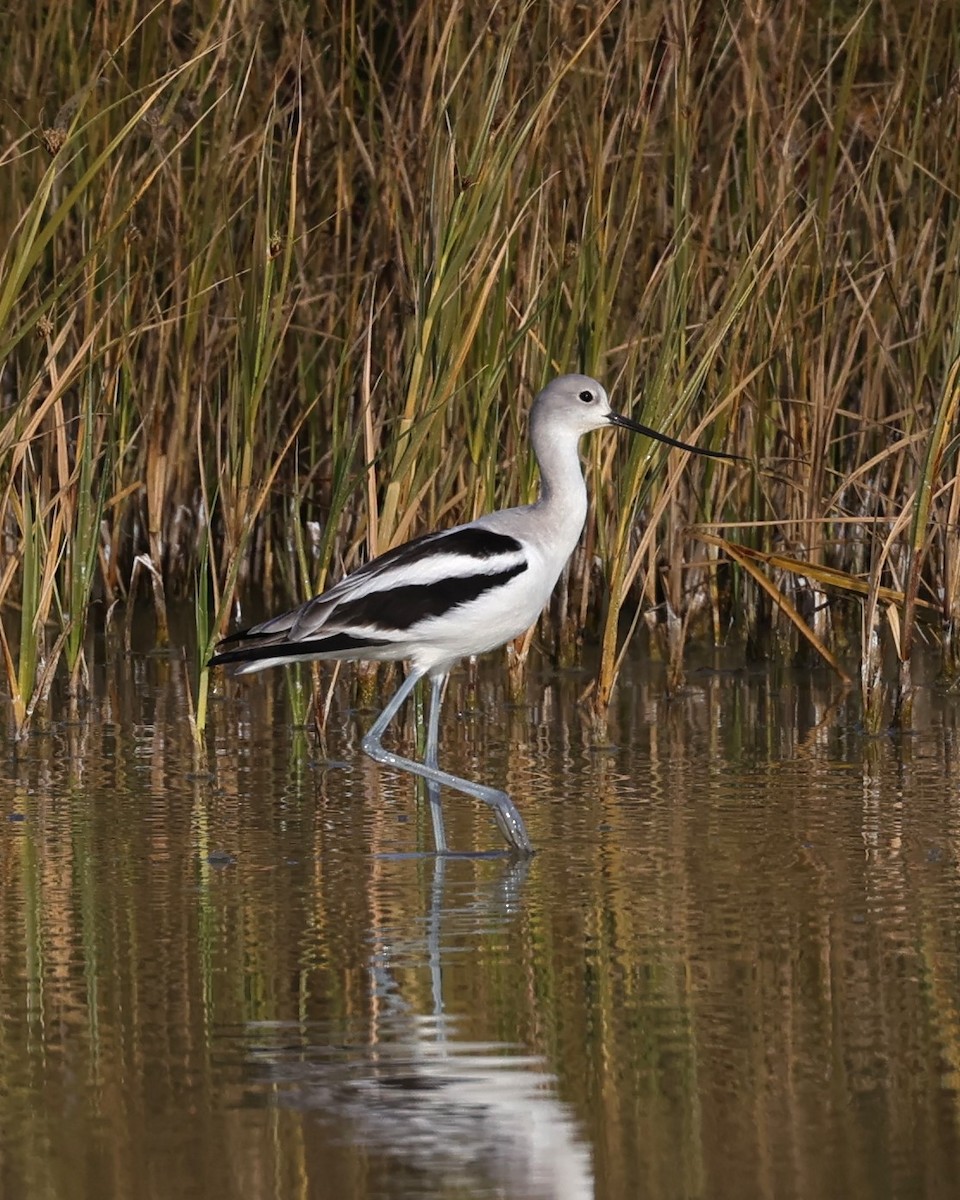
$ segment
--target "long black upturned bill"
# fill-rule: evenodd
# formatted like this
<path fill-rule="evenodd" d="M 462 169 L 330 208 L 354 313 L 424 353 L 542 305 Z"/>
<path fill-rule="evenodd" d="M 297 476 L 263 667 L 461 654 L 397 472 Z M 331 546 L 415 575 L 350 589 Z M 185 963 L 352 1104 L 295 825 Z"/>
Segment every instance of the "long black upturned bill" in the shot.
<path fill-rule="evenodd" d="M 688 451 L 702 456 L 735 461 L 743 461 L 742 456 L 694 446 L 664 434 L 658 431 L 617 413 L 610 413 L 608 419 L 612 425 L 645 435 L 668 445 Z"/>

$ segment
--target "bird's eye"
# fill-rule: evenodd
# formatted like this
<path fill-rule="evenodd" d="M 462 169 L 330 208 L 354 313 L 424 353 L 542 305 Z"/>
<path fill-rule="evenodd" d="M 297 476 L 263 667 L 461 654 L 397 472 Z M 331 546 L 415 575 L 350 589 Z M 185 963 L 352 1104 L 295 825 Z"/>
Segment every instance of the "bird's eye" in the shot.
<path fill-rule="evenodd" d="M 579 399 L 585 403 L 591 403 L 595 398 L 594 394 L 589 390 L 584 390 L 579 393 Z"/>

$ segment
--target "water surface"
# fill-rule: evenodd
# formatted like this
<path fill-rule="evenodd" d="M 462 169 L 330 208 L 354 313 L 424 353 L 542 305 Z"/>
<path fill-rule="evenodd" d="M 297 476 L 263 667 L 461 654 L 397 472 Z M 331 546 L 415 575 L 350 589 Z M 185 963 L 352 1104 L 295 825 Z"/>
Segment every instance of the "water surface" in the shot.
<path fill-rule="evenodd" d="M 413 784 L 358 755 L 370 713 L 350 711 L 342 688 L 324 745 L 290 725 L 283 674 L 238 682 L 214 705 L 207 754 L 192 751 L 182 664 L 144 655 L 106 667 L 95 679 L 96 699 L 18 748 L 0 743 L 0 1198 L 13 1200 L 497 1197 L 791 1198 L 955 1197 L 960 1147 L 960 793 L 956 699 L 923 689 L 914 736 L 865 738 L 828 676 L 775 669 L 691 671 L 688 694 L 667 702 L 656 669 L 638 661 L 619 689 L 607 747 L 595 748 L 577 702 L 585 677 L 535 669 L 524 706 L 509 705 L 497 661 L 452 682 L 440 748 L 445 767 L 510 788 L 540 853 L 525 866 L 502 858 L 435 861 Z M 450 844 L 461 849 L 495 849 L 500 838 L 484 807 L 451 793 L 445 803 Z"/>

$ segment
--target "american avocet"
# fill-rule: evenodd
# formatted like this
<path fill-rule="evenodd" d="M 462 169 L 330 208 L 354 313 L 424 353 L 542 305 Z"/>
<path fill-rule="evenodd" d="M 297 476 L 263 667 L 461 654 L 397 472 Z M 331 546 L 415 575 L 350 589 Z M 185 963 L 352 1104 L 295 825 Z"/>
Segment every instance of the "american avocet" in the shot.
<path fill-rule="evenodd" d="M 526 855 L 533 850 L 521 816 L 506 792 L 470 781 L 438 768 L 439 719 L 443 690 L 451 669 L 460 658 L 490 651 L 524 632 L 537 620 L 580 536 L 587 513 L 587 495 L 577 448 L 583 434 L 612 424 L 685 450 L 718 458 L 736 457 L 687 445 L 612 411 L 605 389 L 591 377 L 574 374 L 554 379 L 536 397 L 530 415 L 530 437 L 542 480 L 536 503 L 491 513 L 465 525 L 423 535 L 376 558 L 302 606 L 224 639 L 209 665 L 231 665 L 237 675 L 307 660 L 410 661 L 407 677 L 364 737 L 361 748 L 375 761 L 416 774 L 426 779 L 437 854 L 447 853 L 440 797 L 441 786 L 456 789 L 488 804 L 511 850 Z M 420 678 L 430 677 L 431 695 L 424 762 L 407 759 L 384 749 L 381 738 Z"/>

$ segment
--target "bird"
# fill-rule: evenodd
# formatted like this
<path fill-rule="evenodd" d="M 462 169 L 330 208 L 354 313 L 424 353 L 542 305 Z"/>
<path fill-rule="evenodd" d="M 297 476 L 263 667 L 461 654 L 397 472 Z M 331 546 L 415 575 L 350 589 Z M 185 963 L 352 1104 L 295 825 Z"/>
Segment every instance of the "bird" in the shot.
<path fill-rule="evenodd" d="M 528 857 L 534 849 L 519 811 L 506 791 L 457 776 L 440 768 L 438 758 L 439 724 L 443 695 L 450 672 L 460 659 L 492 651 L 525 632 L 537 621 L 581 535 L 587 515 L 588 497 L 578 448 L 582 435 L 610 426 L 621 428 L 687 451 L 715 458 L 737 458 L 724 452 L 698 448 L 668 436 L 613 410 L 603 385 L 582 373 L 555 377 L 537 394 L 529 413 L 529 436 L 540 473 L 539 496 L 533 503 L 499 510 L 452 528 L 423 534 L 374 558 L 300 606 L 219 641 L 209 667 L 225 666 L 240 676 L 280 665 L 313 660 L 403 661 L 409 664 L 405 679 L 364 736 L 361 749 L 376 762 L 426 779 L 436 855 L 450 855 L 444 828 L 440 789 L 453 789 L 488 804 L 512 855 Z M 382 737 L 419 681 L 427 677 L 431 686 L 424 761 L 402 757 L 382 746 Z"/>

